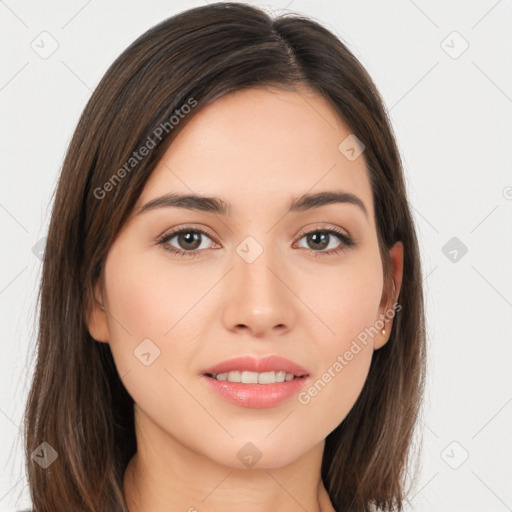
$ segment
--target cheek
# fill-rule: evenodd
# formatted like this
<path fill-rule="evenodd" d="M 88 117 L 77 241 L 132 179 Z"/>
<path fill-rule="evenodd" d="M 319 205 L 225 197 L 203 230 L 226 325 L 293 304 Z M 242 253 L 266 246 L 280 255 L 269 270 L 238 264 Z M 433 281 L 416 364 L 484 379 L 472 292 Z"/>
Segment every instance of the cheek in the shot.
<path fill-rule="evenodd" d="M 322 321 L 310 322 L 309 338 L 315 341 L 318 357 L 315 367 L 315 379 L 299 398 L 300 403 L 319 421 L 327 436 L 346 416 L 356 401 L 366 381 L 373 353 L 372 335 L 377 331 L 372 330 L 378 317 L 378 311 L 382 293 L 382 275 L 380 258 L 376 252 L 368 253 L 352 260 L 349 264 L 330 269 L 325 274 L 317 273 L 316 280 L 303 281 L 301 297 L 309 297 L 305 301 Z"/>
<path fill-rule="evenodd" d="M 383 281 L 382 266 L 377 246 L 351 254 L 336 265 L 320 267 L 313 274 L 299 280 L 297 294 L 308 308 L 309 312 L 304 309 L 304 318 L 312 318 L 305 323 L 309 331 L 309 338 L 316 341 L 320 349 L 319 354 L 325 354 L 328 358 L 321 357 L 324 366 L 335 353 L 342 353 L 349 348 L 351 341 L 374 324 L 379 317 L 379 306 L 381 301 Z"/>
<path fill-rule="evenodd" d="M 204 424 L 208 417 L 197 401 L 197 390 L 190 386 L 196 384 L 187 373 L 189 369 L 185 362 L 190 360 L 190 352 L 195 345 L 189 341 L 194 338 L 189 324 L 197 325 L 198 308 L 193 308 L 209 285 L 209 279 L 197 279 L 197 270 L 194 275 L 186 276 L 187 271 L 182 268 L 179 276 L 175 271 L 171 274 L 163 256 L 157 262 L 119 247 L 111 247 L 105 270 L 110 317 L 109 328 L 111 333 L 110 346 L 115 364 L 124 386 L 142 412 L 164 431 L 171 432 L 178 439 L 191 441 L 204 438 Z"/>
<path fill-rule="evenodd" d="M 190 360 L 197 347 L 195 341 L 204 329 L 201 319 L 205 317 L 204 309 L 209 302 L 201 299 L 207 290 L 214 285 L 218 277 L 207 269 L 200 277 L 196 268 L 183 266 L 177 270 L 177 266 L 171 266 L 161 254 L 158 258 L 145 257 L 119 245 L 112 247 L 105 268 L 110 337 L 109 343 L 117 370 L 130 394 L 141 407 L 158 410 L 165 403 L 177 397 L 178 402 L 184 402 L 183 390 L 177 382 L 183 382 L 188 367 L 183 363 Z M 186 407 L 193 407 L 193 402 L 187 403 Z M 178 379 L 173 381 L 172 374 Z"/>
<path fill-rule="evenodd" d="M 368 375 L 373 353 L 373 342 L 365 330 L 373 324 L 377 301 L 364 297 L 357 301 L 346 301 L 338 298 L 336 314 L 332 319 L 330 326 L 335 334 L 330 333 L 322 338 L 316 338 L 316 350 L 319 355 L 315 370 L 314 378 L 298 397 L 299 402 L 304 409 L 307 418 L 315 418 L 316 427 L 308 423 L 303 426 L 305 437 L 318 434 L 318 425 L 320 425 L 324 437 L 334 430 L 346 417 L 354 405 L 363 388 Z"/>
<path fill-rule="evenodd" d="M 215 284 L 215 276 L 207 269 L 200 275 L 194 266 L 180 266 L 170 263 L 163 254 L 158 253 L 156 249 L 147 254 L 131 251 L 126 243 L 126 248 L 113 246 L 107 259 L 105 272 L 109 309 L 111 314 L 109 327 L 112 334 L 111 344 L 137 345 L 147 338 L 151 339 L 158 345 L 166 345 L 179 331 L 180 336 L 187 335 L 183 331 L 192 316 L 197 315 L 197 305 L 206 291 Z"/>
<path fill-rule="evenodd" d="M 170 290 L 162 280 L 159 270 L 147 263 L 142 256 L 135 253 L 128 247 L 118 243 L 112 246 L 106 261 L 105 270 L 110 338 L 109 342 L 119 374 L 122 376 L 135 371 L 139 372 L 143 369 L 149 370 L 162 357 L 164 334 L 173 326 L 173 317 L 164 315 L 164 308 L 169 309 L 169 296 L 165 297 L 163 290 Z M 149 361 L 156 361 L 151 366 L 143 364 Z"/>
<path fill-rule="evenodd" d="M 298 397 L 299 402 L 309 417 L 314 418 L 317 424 L 322 425 L 323 435 L 327 435 L 343 421 L 352 408 L 361 392 L 367 377 L 372 357 L 373 350 L 370 344 L 347 343 L 339 344 L 339 350 L 332 350 L 324 367 L 312 380 Z"/>

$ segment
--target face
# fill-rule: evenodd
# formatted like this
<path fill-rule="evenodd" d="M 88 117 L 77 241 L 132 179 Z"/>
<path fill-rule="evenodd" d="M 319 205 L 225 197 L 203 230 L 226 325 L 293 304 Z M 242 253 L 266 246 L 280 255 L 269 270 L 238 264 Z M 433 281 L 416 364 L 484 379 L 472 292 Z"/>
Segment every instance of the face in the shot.
<path fill-rule="evenodd" d="M 215 462 L 232 467 L 245 467 L 238 451 L 251 441 L 261 456 L 258 466 L 270 468 L 285 465 L 319 444 L 346 417 L 363 388 L 373 353 L 387 340 L 392 322 L 385 293 L 370 184 L 363 154 L 354 159 L 343 142 L 351 133 L 323 98 L 306 88 L 299 93 L 268 89 L 251 89 L 226 95 L 195 115 L 169 147 L 150 177 L 131 216 L 109 250 L 97 297 L 107 313 L 96 307 L 89 318 L 89 330 L 95 340 L 109 342 L 117 369 L 144 422 L 158 431 L 163 441 L 172 439 Z M 215 388 L 225 387 L 239 399 L 234 401 L 216 391 L 205 369 L 238 356 L 285 358 L 305 369 L 308 376 L 279 383 L 260 392 L 267 384 L 233 384 L 215 380 Z M 141 210 L 150 201 L 170 193 L 217 197 L 227 209 L 211 211 L 214 201 L 200 203 L 195 210 L 190 202 Z M 303 208 L 290 206 L 304 196 L 325 192 L 352 194 L 356 200 L 318 204 L 302 201 Z M 400 244 L 391 251 L 398 291 L 401 278 L 402 253 Z M 380 334 L 386 314 L 386 336 Z M 251 386 L 246 393 L 241 386 Z"/>

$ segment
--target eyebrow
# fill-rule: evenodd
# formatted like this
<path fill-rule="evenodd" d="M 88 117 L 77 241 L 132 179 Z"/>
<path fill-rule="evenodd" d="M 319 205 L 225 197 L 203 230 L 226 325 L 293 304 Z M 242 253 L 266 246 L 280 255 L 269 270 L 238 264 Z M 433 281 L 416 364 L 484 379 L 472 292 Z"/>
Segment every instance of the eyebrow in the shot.
<path fill-rule="evenodd" d="M 166 207 L 174 207 L 224 215 L 231 215 L 231 205 L 219 198 L 190 194 L 169 193 L 153 199 L 140 208 L 137 214 L 141 214 L 148 211 Z M 357 206 L 368 218 L 368 212 L 362 200 L 354 194 L 343 191 L 326 191 L 313 194 L 306 194 L 293 200 L 289 208 L 289 212 L 296 212 L 309 210 L 332 204 L 351 204 Z"/>

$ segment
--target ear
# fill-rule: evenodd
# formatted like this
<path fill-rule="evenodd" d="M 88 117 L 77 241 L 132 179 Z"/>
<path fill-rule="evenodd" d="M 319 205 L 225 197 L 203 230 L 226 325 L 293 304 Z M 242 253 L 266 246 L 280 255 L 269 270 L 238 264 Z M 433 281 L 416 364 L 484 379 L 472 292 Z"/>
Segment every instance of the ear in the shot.
<path fill-rule="evenodd" d="M 403 263 L 404 251 L 402 242 L 398 241 L 389 251 L 391 267 L 391 279 L 385 277 L 383 293 L 379 307 L 379 315 L 376 319 L 375 325 L 380 328 L 374 339 L 374 350 L 381 348 L 389 339 L 393 324 L 393 320 L 396 313 L 393 305 L 397 300 L 401 288 L 403 273 Z M 382 334 L 382 329 L 385 329 L 385 334 Z M 394 280 L 395 286 L 393 285 Z"/>
<path fill-rule="evenodd" d="M 86 322 L 88 330 L 92 338 L 100 342 L 108 342 L 110 336 L 107 318 L 107 312 L 103 308 L 103 301 L 99 283 L 98 281 L 94 287 L 94 297 L 93 304 L 90 304 L 87 312 L 86 313 Z"/>

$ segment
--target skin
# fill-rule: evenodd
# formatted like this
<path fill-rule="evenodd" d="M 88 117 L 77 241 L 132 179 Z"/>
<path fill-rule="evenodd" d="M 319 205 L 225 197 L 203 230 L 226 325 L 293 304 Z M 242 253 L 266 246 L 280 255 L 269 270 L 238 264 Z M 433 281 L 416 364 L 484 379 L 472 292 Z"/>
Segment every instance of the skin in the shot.
<path fill-rule="evenodd" d="M 325 437 L 346 417 L 360 393 L 368 374 L 373 351 L 385 345 L 393 322 L 387 321 L 385 336 L 379 331 L 328 384 L 305 405 L 294 396 L 272 408 L 254 409 L 233 405 L 206 388 L 200 380 L 201 369 L 238 355 L 281 355 L 307 368 L 313 384 L 348 349 L 361 331 L 375 324 L 394 302 L 386 293 L 377 238 L 371 189 L 363 155 L 351 162 L 337 148 L 351 132 L 321 95 L 307 89 L 296 92 L 257 88 L 229 94 L 197 113 L 169 147 L 150 177 L 131 216 L 109 250 L 101 281 L 96 286 L 96 304 L 88 316 L 89 333 L 97 341 L 109 343 L 119 373 L 134 402 L 138 450 L 125 472 L 124 489 L 130 512 L 244 510 L 248 512 L 285 511 L 334 511 L 320 476 Z M 193 193 L 219 197 L 231 205 L 232 215 L 221 215 L 169 206 L 139 214 L 135 212 L 150 200 L 168 192 Z M 286 215 L 292 199 L 308 193 L 341 189 L 356 195 L 364 202 L 368 217 L 354 204 L 334 204 Z M 156 242 L 160 236 L 182 226 L 208 230 L 216 238 L 200 235 L 195 257 L 173 255 Z M 338 227 L 357 244 L 333 255 L 319 254 L 344 245 L 332 234 L 326 248 L 303 233 Z M 235 250 L 247 236 L 252 236 L 264 250 L 253 263 L 247 263 Z M 160 355 L 147 367 L 132 352 L 147 337 L 160 349 Z M 402 280 L 403 246 L 399 242 L 390 250 L 397 295 Z M 239 460 L 236 453 L 250 441 L 261 452 L 261 459 L 250 469 Z M 187 241 L 176 236 L 166 244 L 177 249 L 188 249 Z"/>

